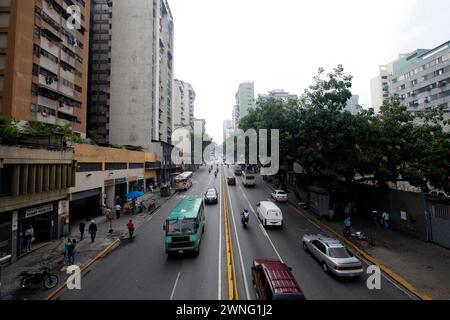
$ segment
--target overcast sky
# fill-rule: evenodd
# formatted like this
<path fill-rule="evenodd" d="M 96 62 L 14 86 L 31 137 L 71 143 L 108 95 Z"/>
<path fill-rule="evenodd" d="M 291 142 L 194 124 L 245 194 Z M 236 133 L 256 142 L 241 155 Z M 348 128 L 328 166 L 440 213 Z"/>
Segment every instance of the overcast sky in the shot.
<path fill-rule="evenodd" d="M 393 60 L 401 53 L 410 52 L 418 48 L 433 48 L 450 39 L 450 0 L 262 0 L 169 0 L 175 23 L 175 77 L 191 83 L 196 91 L 195 114 L 196 118 L 205 118 L 207 122 L 207 131 L 217 143 L 222 141 L 222 121 L 230 118 L 239 82 L 250 80 L 254 81 L 256 94 L 276 89 L 283 89 L 300 95 L 309 84 L 320 66 L 329 70 L 338 64 L 343 64 L 346 72 L 354 75 L 352 94 L 360 94 L 360 105 L 370 108 L 370 79 L 378 74 L 378 66 Z"/>

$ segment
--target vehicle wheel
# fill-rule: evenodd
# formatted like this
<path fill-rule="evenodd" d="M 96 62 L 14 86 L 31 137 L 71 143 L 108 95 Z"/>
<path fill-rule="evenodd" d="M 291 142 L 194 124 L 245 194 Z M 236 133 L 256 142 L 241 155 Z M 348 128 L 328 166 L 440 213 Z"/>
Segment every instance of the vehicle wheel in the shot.
<path fill-rule="evenodd" d="M 264 219 L 263 224 L 263 225 L 266 229 L 267 225 L 267 221 L 268 220 Z"/>
<path fill-rule="evenodd" d="M 327 273 L 328 273 L 328 267 L 326 263 L 324 262 L 322 262 L 322 267 L 324 272 Z"/>
<path fill-rule="evenodd" d="M 303 248 L 305 252 L 308 252 L 309 251 L 307 246 L 306 242 L 303 242 Z"/>
<path fill-rule="evenodd" d="M 30 278 L 26 277 L 25 277 L 21 279 L 20 284 L 20 285 L 22 289 L 27 289 L 31 287 L 32 286 L 32 282 Z"/>
<path fill-rule="evenodd" d="M 57 276 L 53 274 L 48 274 L 44 279 L 44 280 L 43 284 L 46 289 L 51 289 L 55 287 L 58 283 L 58 278 Z"/>
<path fill-rule="evenodd" d="M 205 232 L 205 226 L 203 226 L 202 233 L 203 235 Z"/>

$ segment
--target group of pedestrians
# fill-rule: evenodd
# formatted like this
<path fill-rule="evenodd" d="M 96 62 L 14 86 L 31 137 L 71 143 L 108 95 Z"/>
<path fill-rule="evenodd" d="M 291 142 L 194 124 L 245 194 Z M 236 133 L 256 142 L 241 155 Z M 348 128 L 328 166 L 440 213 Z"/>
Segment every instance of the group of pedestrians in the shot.
<path fill-rule="evenodd" d="M 381 216 L 380 215 L 378 211 L 374 210 L 373 212 L 372 210 L 372 219 L 377 228 L 384 227 L 385 229 L 389 229 L 390 225 L 390 214 L 385 211 L 383 212 Z"/>

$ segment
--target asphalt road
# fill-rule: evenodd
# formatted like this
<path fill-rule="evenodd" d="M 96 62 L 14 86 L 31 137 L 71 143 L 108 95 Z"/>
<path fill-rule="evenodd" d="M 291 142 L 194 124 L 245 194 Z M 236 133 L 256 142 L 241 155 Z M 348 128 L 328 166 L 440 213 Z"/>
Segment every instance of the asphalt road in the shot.
<path fill-rule="evenodd" d="M 218 282 L 226 281 L 226 275 L 219 271 L 219 260 L 223 271 L 224 258 L 220 257 L 223 253 L 219 239 L 221 233 L 219 229 L 224 227 L 220 224 L 221 205 L 206 206 L 206 226 L 201 245 L 201 251 L 198 257 L 188 254 L 175 258 L 167 258 L 164 247 L 164 235 L 163 226 L 165 219 L 178 201 L 187 196 L 203 196 L 208 187 L 216 187 L 220 194 L 220 178 L 209 174 L 206 168 L 202 167 L 194 176 L 194 183 L 192 188 L 186 192 L 177 194 L 163 205 L 158 212 L 151 216 L 151 220 L 141 225 L 136 231 L 136 238 L 131 241 L 125 240 L 116 250 L 93 266 L 87 273 L 83 274 L 81 284 L 82 290 L 64 291 L 58 299 L 67 300 L 87 299 L 92 300 L 104 299 L 111 300 L 185 300 L 216 300 L 222 297 L 222 292 L 226 294 L 226 287 L 222 287 Z"/>
<path fill-rule="evenodd" d="M 194 195 L 202 196 L 208 187 L 215 186 L 222 197 L 220 179 L 209 173 L 204 166 L 194 176 L 194 185 L 188 192 L 178 194 L 168 201 L 145 223 L 136 230 L 136 238 L 131 241 L 123 241 L 120 247 L 94 265 L 82 276 L 81 289 L 72 291 L 64 290 L 58 299 L 67 300 L 89 299 L 126 300 L 130 299 L 143 300 L 151 299 L 158 300 L 207 300 L 228 299 L 228 287 L 224 235 L 224 229 L 222 205 L 207 206 L 207 220 L 199 257 L 187 255 L 169 259 L 165 253 L 163 224 L 170 211 L 181 198 Z M 300 239 L 305 233 L 324 233 L 319 228 L 304 218 L 293 208 L 286 204 L 279 205 L 283 212 L 286 226 L 280 230 L 264 230 L 252 212 L 258 201 L 270 199 L 270 191 L 258 177 L 256 188 L 245 189 L 238 177 L 236 186 L 227 187 L 230 204 L 231 229 L 239 295 L 239 300 L 256 299 L 252 285 L 250 267 L 253 260 L 263 258 L 281 259 L 293 268 L 293 272 L 307 299 L 341 299 L 370 300 L 381 299 L 394 300 L 411 298 L 403 291 L 383 276 L 381 290 L 370 291 L 366 286 L 366 275 L 359 279 L 341 280 L 323 272 L 319 263 L 311 256 L 302 250 Z M 240 212 L 246 208 L 250 210 L 251 215 L 248 229 L 243 229 L 240 223 Z M 225 167 L 224 176 L 233 175 L 232 170 Z"/>
<path fill-rule="evenodd" d="M 283 212 L 284 225 L 283 229 L 264 229 L 256 216 L 256 206 L 258 202 L 266 200 L 272 201 L 269 189 L 258 176 L 256 188 L 245 188 L 239 178 L 237 186 L 227 186 L 232 208 L 232 212 L 236 226 L 234 230 L 236 247 L 240 248 L 239 260 L 237 264 L 240 281 L 239 285 L 240 299 L 256 299 L 251 278 L 251 264 L 254 259 L 268 258 L 281 260 L 291 267 L 294 275 L 307 299 L 336 300 L 388 300 L 409 299 L 412 298 L 386 278 L 382 276 L 381 290 L 369 290 L 366 285 L 367 273 L 358 279 L 340 279 L 323 272 L 320 264 L 310 254 L 303 251 L 301 240 L 304 234 L 326 234 L 317 226 L 307 220 L 294 208 L 287 204 L 277 204 Z M 240 214 L 244 209 L 248 209 L 250 213 L 250 220 L 248 229 L 244 229 L 240 224 Z M 226 170 L 226 175 L 233 175 L 232 168 Z"/>

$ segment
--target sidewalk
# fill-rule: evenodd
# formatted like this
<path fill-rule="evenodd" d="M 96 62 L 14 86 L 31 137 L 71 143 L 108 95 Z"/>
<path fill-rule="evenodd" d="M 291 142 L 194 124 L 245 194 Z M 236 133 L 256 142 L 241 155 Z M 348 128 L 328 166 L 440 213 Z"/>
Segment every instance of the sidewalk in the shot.
<path fill-rule="evenodd" d="M 3 267 L 1 277 L 2 286 L 0 289 L 0 300 L 36 300 L 45 299 L 53 290 L 47 291 L 41 287 L 36 287 L 36 290 L 20 290 L 17 275 L 24 271 L 38 271 L 40 267 L 40 262 L 45 262 L 54 273 L 58 274 L 59 278 L 59 285 L 65 282 L 66 276 L 64 266 L 64 243 L 65 239 L 59 239 L 50 242 L 26 255 L 22 257 L 14 263 Z M 112 226 L 113 232 L 109 233 L 110 227 L 110 223 L 105 216 L 98 217 L 94 219 L 97 225 L 98 231 L 96 237 L 95 242 L 91 243 L 90 235 L 86 232 L 84 240 L 80 242 L 80 234 L 78 230 L 78 226 L 73 226 L 71 231 L 68 237 L 77 241 L 75 263 L 81 267 L 85 266 L 101 252 L 116 240 L 123 240 L 128 238 L 128 231 L 126 225 L 129 220 L 133 219 L 136 229 L 154 212 L 144 212 L 140 214 L 128 215 L 122 214 L 120 218 L 113 221 Z M 146 194 L 143 198 L 147 201 L 154 198 L 158 209 L 168 198 L 161 198 L 157 192 Z"/>
<path fill-rule="evenodd" d="M 358 218 L 353 220 L 352 233 L 361 232 L 368 237 L 368 241 L 360 241 L 355 239 L 351 239 L 352 243 L 411 284 L 421 293 L 426 295 L 434 299 L 450 299 L 450 250 L 444 248 L 432 243 L 422 241 L 397 230 L 378 228 L 369 221 L 362 218 Z M 320 218 L 315 215 L 300 208 L 297 200 L 291 187 L 287 185 L 287 190 L 290 195 L 290 203 L 295 206 L 300 210 L 314 217 L 338 234 L 342 234 L 343 226 L 343 222 L 328 221 Z"/>

